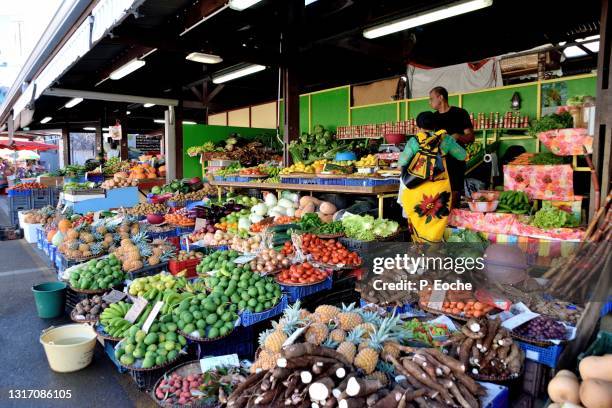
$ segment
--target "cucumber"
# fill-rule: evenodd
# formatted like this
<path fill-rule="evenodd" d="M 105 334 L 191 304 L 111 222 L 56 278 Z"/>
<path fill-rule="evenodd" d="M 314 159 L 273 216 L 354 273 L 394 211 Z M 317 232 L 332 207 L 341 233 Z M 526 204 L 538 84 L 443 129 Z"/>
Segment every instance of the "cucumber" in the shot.
<path fill-rule="evenodd" d="M 271 226 L 266 229 L 270 232 L 277 233 L 279 233 L 277 232 L 284 233 L 290 229 L 300 229 L 300 225 L 293 223 L 289 223 L 291 224 L 284 224 Z"/>

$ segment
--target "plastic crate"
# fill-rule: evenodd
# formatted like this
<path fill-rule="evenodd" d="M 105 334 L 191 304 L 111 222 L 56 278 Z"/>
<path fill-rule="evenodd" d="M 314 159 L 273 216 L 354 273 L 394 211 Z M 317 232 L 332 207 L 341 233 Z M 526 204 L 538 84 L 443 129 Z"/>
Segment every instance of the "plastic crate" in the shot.
<path fill-rule="evenodd" d="M 478 382 L 486 389 L 487 394 L 483 397 L 480 398 L 482 408 L 505 408 L 509 407 L 509 388 L 498 384 L 482 382 Z"/>
<path fill-rule="evenodd" d="M 313 185 L 320 184 L 320 179 L 316 178 L 299 178 L 299 184 L 304 185 Z"/>
<path fill-rule="evenodd" d="M 346 185 L 346 178 L 318 178 L 318 184 L 325 185 L 342 185 L 342 186 Z"/>
<path fill-rule="evenodd" d="M 612 296 L 609 296 L 607 300 L 602 307 L 600 314 L 601 317 L 605 316 L 610 313 L 612 313 Z"/>
<path fill-rule="evenodd" d="M 10 197 L 30 197 L 32 194 L 32 190 L 16 190 L 11 189 L 7 190 L 7 195 Z"/>
<path fill-rule="evenodd" d="M 68 286 L 66 290 L 65 305 L 65 312 L 69 315 L 76 305 L 78 303 L 88 297 L 88 295 L 75 292 Z"/>
<path fill-rule="evenodd" d="M 36 189 L 32 190 L 32 208 L 37 209 L 42 208 L 51 204 L 50 191 L 47 187 L 46 189 Z"/>
<path fill-rule="evenodd" d="M 37 248 L 42 250 L 43 248 L 44 243 L 46 240 L 45 232 L 44 231 L 42 228 L 37 228 L 36 232 L 37 236 Z"/>
<path fill-rule="evenodd" d="M 157 265 L 151 266 L 147 266 L 132 272 L 127 273 L 128 279 L 131 280 L 142 277 L 151 276 L 159 273 L 166 269 L 167 269 L 168 262 L 164 262 Z"/>
<path fill-rule="evenodd" d="M 247 327 L 237 326 L 230 336 L 224 338 L 220 341 L 206 342 L 194 342 L 187 339 L 192 354 L 198 359 L 210 356 L 218 356 L 232 354 L 237 354 L 240 359 L 248 359 L 250 360 L 254 358 L 254 331 L 253 327 Z"/>
<path fill-rule="evenodd" d="M 214 181 L 227 181 L 224 176 L 218 176 L 216 175 L 212 178 L 214 178 Z"/>
<path fill-rule="evenodd" d="M 150 238 L 151 240 L 160 239 L 167 239 L 172 237 L 176 237 L 178 235 L 176 229 L 171 229 L 171 230 L 164 232 L 156 232 L 148 231 L 147 234 Z"/>
<path fill-rule="evenodd" d="M 578 355 L 578 360 L 579 362 L 584 358 L 588 356 L 599 356 L 612 353 L 612 333 L 603 331 L 600 331 L 591 345 L 582 353 Z"/>
<path fill-rule="evenodd" d="M 52 207 L 56 207 L 59 201 L 60 193 L 60 189 L 56 187 L 49 187 L 50 200 L 50 204 Z"/>
<path fill-rule="evenodd" d="M 288 305 L 288 301 L 287 296 L 283 295 L 280 300 L 278 304 L 274 307 L 266 311 L 258 313 L 253 313 L 246 311 L 240 312 L 241 325 L 247 327 L 281 314 Z"/>
<path fill-rule="evenodd" d="M 176 230 L 176 235 L 179 236 L 185 234 L 189 234 L 193 232 L 194 232 L 194 230 L 195 226 L 191 226 L 189 227 L 177 227 Z"/>
<path fill-rule="evenodd" d="M 300 184 L 300 178 L 288 177 L 282 177 L 281 180 L 281 184 Z"/>
<path fill-rule="evenodd" d="M 55 264 L 55 259 L 57 255 L 58 252 L 59 254 L 58 248 L 54 245 L 49 245 L 48 250 L 48 254 L 47 254 L 50 260 L 53 265 Z"/>
<path fill-rule="evenodd" d="M 402 314 L 407 313 L 412 314 L 417 316 L 420 315 L 424 316 L 427 314 L 417 307 L 416 304 L 411 303 L 409 304 L 405 304 L 401 306 L 387 306 L 383 308 L 389 313 L 393 312 L 395 310 L 395 314 Z M 367 306 L 369 303 L 362 299 L 360 299 L 360 307 L 362 308 Z"/>
<path fill-rule="evenodd" d="M 31 191 L 26 191 L 28 194 L 9 195 L 9 211 L 14 212 L 21 210 L 26 210 L 31 209 L 32 204 L 32 200 Z M 16 191 L 13 193 L 24 193 L 21 191 Z M 11 191 L 9 189 L 9 194 Z"/>
<path fill-rule="evenodd" d="M 521 348 L 525 353 L 525 357 L 530 360 L 543 364 L 552 368 L 556 367 L 559 357 L 564 348 L 564 345 L 553 345 L 549 347 L 543 347 L 515 340 Z"/>
<path fill-rule="evenodd" d="M 156 383 L 166 372 L 188 360 L 185 355 L 181 355 L 171 363 L 165 366 L 158 369 L 143 371 L 128 370 L 132 378 L 140 390 L 148 391 L 152 390 Z"/>
<path fill-rule="evenodd" d="M 89 181 L 97 183 L 101 183 L 104 182 L 105 179 L 104 174 L 96 173 L 93 174 L 89 173 L 86 175 L 86 179 Z"/>
<path fill-rule="evenodd" d="M 118 372 L 121 373 L 125 373 L 128 371 L 126 367 L 121 366 L 115 356 L 115 345 L 118 343 L 110 340 L 104 339 L 104 350 L 106 354 L 111 361 L 115 366 Z"/>
<path fill-rule="evenodd" d="M 200 263 L 200 259 L 193 259 L 191 260 L 180 261 L 172 260 L 168 261 L 168 268 L 169 272 L 173 275 L 177 275 L 180 271 L 186 270 L 185 278 L 197 277 L 196 267 Z"/>
<path fill-rule="evenodd" d="M 289 302 L 293 303 L 298 300 L 318 292 L 331 289 L 333 284 L 333 278 L 330 276 L 324 281 L 318 284 L 305 286 L 286 286 L 281 284 L 281 289 L 287 296 Z"/>

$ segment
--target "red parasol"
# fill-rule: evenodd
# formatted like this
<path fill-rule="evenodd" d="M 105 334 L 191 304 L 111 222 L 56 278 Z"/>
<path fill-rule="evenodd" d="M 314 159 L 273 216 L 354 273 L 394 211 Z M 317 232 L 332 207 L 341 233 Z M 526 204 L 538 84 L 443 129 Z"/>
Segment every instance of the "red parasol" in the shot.
<path fill-rule="evenodd" d="M 59 149 L 57 145 L 56 145 L 30 141 L 13 141 L 13 143 L 11 144 L 0 143 L 0 148 L 15 150 L 32 150 L 43 151 Z"/>

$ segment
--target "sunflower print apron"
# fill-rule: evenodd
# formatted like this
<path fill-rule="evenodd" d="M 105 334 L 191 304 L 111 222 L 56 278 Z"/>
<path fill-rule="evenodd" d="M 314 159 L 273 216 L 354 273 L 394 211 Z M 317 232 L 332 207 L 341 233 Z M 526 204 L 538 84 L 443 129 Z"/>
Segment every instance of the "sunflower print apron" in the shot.
<path fill-rule="evenodd" d="M 414 188 L 405 188 L 401 193 L 401 202 L 408 219 L 411 229 L 412 238 L 414 242 L 438 242 L 442 240 L 447 223 L 451 208 L 451 188 L 445 160 L 443 155 L 444 171 L 436 175 L 433 180 L 423 182 Z M 420 132 L 417 136 L 421 151 L 429 156 L 438 154 L 440 150 L 440 143 L 433 144 L 425 143 L 431 136 Z M 417 153 L 413 160 L 420 154 Z"/>

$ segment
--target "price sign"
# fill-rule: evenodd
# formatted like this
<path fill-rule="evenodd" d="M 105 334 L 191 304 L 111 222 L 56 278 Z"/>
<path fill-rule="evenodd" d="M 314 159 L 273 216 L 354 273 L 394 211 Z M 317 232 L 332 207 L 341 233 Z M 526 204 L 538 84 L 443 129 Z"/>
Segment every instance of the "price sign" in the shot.
<path fill-rule="evenodd" d="M 429 299 L 428 306 L 429 308 L 437 310 L 442 310 L 443 306 L 443 304 L 446 294 L 446 290 L 433 290 L 431 294 Z"/>
<path fill-rule="evenodd" d="M 207 221 L 206 219 L 200 218 L 196 218 L 195 222 L 194 231 L 197 231 L 205 227 L 206 227 Z"/>
<path fill-rule="evenodd" d="M 138 297 L 133 300 L 134 302 L 132 306 L 128 311 L 124 318 L 131 323 L 134 323 L 138 318 L 142 312 L 146 307 L 148 302 L 145 298 Z"/>
<path fill-rule="evenodd" d="M 127 295 L 126 293 L 112 289 L 111 292 L 107 293 L 108 294 L 103 295 L 102 299 L 107 303 L 110 304 L 118 302 L 124 299 Z"/>
<path fill-rule="evenodd" d="M 158 301 L 153 308 L 144 323 L 142 328 L 147 334 L 149 330 L 155 319 L 157 315 L 160 311 L 163 306 L 164 302 L 160 301 Z"/>
<path fill-rule="evenodd" d="M 200 360 L 201 371 L 204 372 L 214 369 L 218 367 L 229 366 L 237 367 L 240 365 L 239 360 L 237 354 L 231 354 L 222 356 L 210 357 L 204 358 Z"/>
<path fill-rule="evenodd" d="M 256 255 L 251 255 L 243 255 L 236 258 L 235 258 L 233 262 L 237 264 L 245 264 L 256 258 Z"/>

